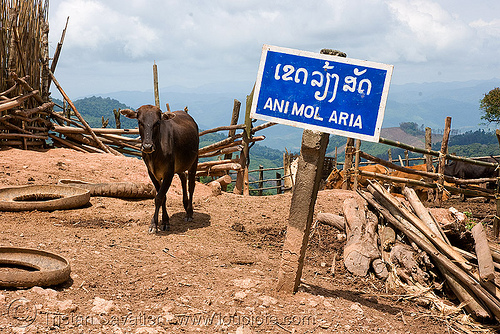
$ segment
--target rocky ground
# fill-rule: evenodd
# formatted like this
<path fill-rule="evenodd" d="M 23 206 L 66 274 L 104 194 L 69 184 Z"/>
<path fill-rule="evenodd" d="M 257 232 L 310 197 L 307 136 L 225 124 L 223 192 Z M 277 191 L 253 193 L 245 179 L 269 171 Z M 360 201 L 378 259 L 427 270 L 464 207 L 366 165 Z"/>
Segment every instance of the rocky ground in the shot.
<path fill-rule="evenodd" d="M 58 254 L 66 258 L 71 264 L 71 280 L 59 286 L 49 288 L 13 289 L 0 289 L 0 333 L 316 333 L 461 333 L 444 316 L 404 298 L 401 291 L 388 290 L 383 282 L 373 277 L 354 277 L 345 270 L 342 261 L 343 237 L 332 227 L 317 226 L 312 233 L 299 292 L 293 295 L 277 293 L 275 287 L 291 198 L 291 194 L 262 197 L 246 197 L 225 193 L 214 197 L 210 188 L 202 184 L 197 184 L 194 203 L 194 221 L 185 223 L 179 183 L 176 179 L 168 194 L 167 204 L 171 220 L 172 231 L 153 234 L 147 232 L 153 209 L 153 199 L 128 200 L 105 197 L 92 197 L 88 206 L 78 209 L 47 212 L 0 212 L 0 245 L 40 249 Z M 56 184 L 59 179 L 76 179 L 89 182 L 148 182 L 147 170 L 141 160 L 100 154 L 85 154 L 66 149 L 53 149 L 42 152 L 9 149 L 0 151 L 0 187 L 34 184 Z M 326 190 L 319 193 L 315 210 L 340 214 L 342 201 L 354 193 L 338 190 Z M 470 210 L 491 210 L 492 204 L 483 204 Z"/>

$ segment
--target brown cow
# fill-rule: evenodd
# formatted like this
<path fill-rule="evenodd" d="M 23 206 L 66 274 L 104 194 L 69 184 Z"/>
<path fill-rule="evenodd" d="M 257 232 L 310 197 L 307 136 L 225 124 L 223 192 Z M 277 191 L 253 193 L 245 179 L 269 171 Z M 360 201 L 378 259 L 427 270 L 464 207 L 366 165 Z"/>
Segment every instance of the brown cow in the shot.
<path fill-rule="evenodd" d="M 414 174 L 404 172 L 396 170 L 393 170 L 390 174 L 391 176 L 415 180 L 424 180 L 424 177 Z M 419 186 L 411 186 L 415 191 L 418 196 L 422 201 L 427 200 L 428 194 L 428 188 Z M 393 187 L 391 188 L 391 192 L 401 194 L 402 190 L 406 185 L 403 183 L 393 183 Z M 420 171 L 427 171 L 427 167 L 426 164 L 419 164 L 421 165 L 407 166 L 405 167 L 407 168 Z"/>
<path fill-rule="evenodd" d="M 163 113 L 158 107 L 151 105 L 143 105 L 135 111 L 128 109 L 121 110 L 122 114 L 131 119 L 137 119 L 142 143 L 141 148 L 143 159 L 147 167 L 149 175 L 157 191 L 155 199 L 155 209 L 149 230 L 150 234 L 158 232 L 158 218 L 160 206 L 162 207 L 162 222 L 159 227 L 160 230 L 165 231 L 169 229 L 169 219 L 166 207 L 166 195 L 175 173 L 177 173 L 181 181 L 183 193 L 183 203 L 186 213 L 185 220 L 191 221 L 193 216 L 193 204 L 192 204 L 198 160 L 199 139 L 198 126 L 192 117 L 183 111 L 169 112 Z M 186 171 L 188 171 L 188 190 L 187 188 Z"/>
<path fill-rule="evenodd" d="M 325 184 L 325 189 L 341 189 L 344 182 L 344 170 L 339 170 L 334 168 L 328 177 Z M 389 170 L 385 166 L 378 164 L 373 165 L 359 166 L 360 170 L 372 172 L 385 175 L 389 174 Z M 358 184 L 365 187 L 368 185 L 368 177 L 364 176 L 358 175 Z"/>

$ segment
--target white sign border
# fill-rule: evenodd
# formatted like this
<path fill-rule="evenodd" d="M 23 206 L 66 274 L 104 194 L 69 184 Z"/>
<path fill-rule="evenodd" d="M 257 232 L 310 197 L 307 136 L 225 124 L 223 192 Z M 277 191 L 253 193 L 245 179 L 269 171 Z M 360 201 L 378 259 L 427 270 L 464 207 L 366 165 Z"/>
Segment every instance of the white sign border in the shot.
<path fill-rule="evenodd" d="M 312 130 L 372 142 L 378 142 L 379 138 L 385 111 L 390 83 L 392 76 L 394 66 L 375 62 L 335 56 L 324 54 L 281 47 L 263 44 L 261 60 L 259 66 L 250 115 L 251 118 Z M 355 65 L 384 70 L 386 70 L 387 74 L 384 83 L 374 134 L 368 135 L 356 133 L 320 126 L 313 125 L 265 115 L 256 114 L 257 104 L 261 87 L 262 79 L 268 51 L 272 51 L 294 55 L 326 60 L 333 61 L 340 63 Z"/>

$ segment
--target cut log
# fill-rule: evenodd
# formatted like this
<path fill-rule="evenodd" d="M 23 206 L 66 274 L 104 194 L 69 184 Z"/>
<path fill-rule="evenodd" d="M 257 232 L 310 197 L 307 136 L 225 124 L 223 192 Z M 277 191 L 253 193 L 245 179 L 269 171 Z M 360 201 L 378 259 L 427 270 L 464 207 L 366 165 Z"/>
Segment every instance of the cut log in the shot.
<path fill-rule="evenodd" d="M 214 181 L 217 182 L 220 184 L 222 192 L 227 190 L 227 186 L 232 183 L 232 179 L 230 175 L 225 175 Z"/>
<path fill-rule="evenodd" d="M 344 200 L 343 208 L 347 238 L 347 242 L 344 248 L 344 262 L 347 269 L 353 274 L 357 276 L 366 276 L 373 260 L 382 257 L 377 246 L 377 237 L 376 230 L 378 222 L 377 216 L 370 211 L 366 212 L 363 202 L 352 198 Z"/>
<path fill-rule="evenodd" d="M 396 265 L 398 275 L 404 279 L 404 281 L 409 282 L 410 280 L 415 281 L 425 286 L 429 285 L 429 274 L 421 269 L 416 259 L 418 255 L 412 247 L 408 245 L 398 242 L 392 249 L 390 253 L 390 259 L 393 264 Z"/>
<path fill-rule="evenodd" d="M 490 249 L 488 243 L 487 236 L 481 223 L 477 223 L 471 230 L 475 243 L 475 248 L 478 262 L 479 270 L 479 275 L 482 281 L 492 281 L 495 279 L 494 266 L 492 257 Z"/>
<path fill-rule="evenodd" d="M 331 226 L 341 231 L 345 231 L 345 222 L 343 217 L 339 215 L 328 213 L 318 213 L 316 216 L 317 221 L 323 224 Z"/>
<path fill-rule="evenodd" d="M 464 304 L 466 309 L 477 319 L 486 319 L 491 317 L 490 312 L 494 314 L 498 320 L 500 317 L 500 304 L 497 298 L 493 296 L 486 290 L 478 284 L 476 280 L 471 277 L 451 260 L 438 251 L 436 247 L 418 229 L 412 225 L 400 215 L 396 217 L 385 207 L 379 204 L 378 200 L 384 197 L 375 198 L 373 194 L 381 195 L 370 185 L 367 189 L 374 194 L 362 192 L 357 191 L 365 200 L 383 215 L 385 219 L 417 244 L 417 245 L 431 256 L 441 272 L 451 284 L 453 290 Z"/>
<path fill-rule="evenodd" d="M 115 197 L 120 198 L 154 198 L 156 194 L 156 191 L 154 187 L 151 183 L 133 183 L 127 182 L 105 183 L 99 183 L 95 184 L 77 180 L 71 180 L 63 179 L 58 182 L 59 184 L 77 187 L 89 190 L 91 196 Z"/>

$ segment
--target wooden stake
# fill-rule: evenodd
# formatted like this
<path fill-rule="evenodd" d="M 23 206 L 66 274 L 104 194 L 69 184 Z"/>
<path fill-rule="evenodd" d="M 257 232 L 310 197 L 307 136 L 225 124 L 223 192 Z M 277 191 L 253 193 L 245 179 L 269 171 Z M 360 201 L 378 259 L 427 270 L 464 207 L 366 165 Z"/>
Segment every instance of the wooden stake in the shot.
<path fill-rule="evenodd" d="M 425 131 L 425 149 L 429 150 L 429 152 L 432 148 L 432 135 L 431 128 L 426 126 Z M 425 154 L 427 172 L 434 172 L 434 170 L 432 160 L 432 156 L 428 154 Z M 428 189 L 428 200 L 430 200 L 433 196 L 434 192 L 432 189 Z M 428 182 L 432 182 L 431 178 L 426 180 Z"/>
<path fill-rule="evenodd" d="M 241 104 L 241 102 L 235 99 L 234 102 L 232 115 L 231 119 L 230 126 L 233 126 L 238 124 L 239 115 Z M 228 133 L 228 137 L 233 137 L 236 133 L 236 129 L 230 129 Z M 232 159 L 232 153 L 229 153 L 224 156 L 224 159 Z"/>
<path fill-rule="evenodd" d="M 160 107 L 159 89 L 158 87 L 158 77 L 157 66 L 155 62 L 154 63 L 153 67 L 154 85 L 154 92 L 155 104 L 159 109 Z"/>
<path fill-rule="evenodd" d="M 361 140 L 357 139 L 355 142 L 355 163 L 354 172 L 353 189 L 355 192 L 358 188 L 358 182 L 359 168 L 360 156 L 360 152 Z"/>
<path fill-rule="evenodd" d="M 439 158 L 438 173 L 439 175 L 437 193 L 435 201 L 440 207 L 442 200 L 443 192 L 444 176 L 443 178 L 446 160 L 446 156 L 448 152 L 448 144 L 449 136 L 451 128 L 451 117 L 448 116 L 445 121 L 445 125 Z"/>
<path fill-rule="evenodd" d="M 498 239 L 500 232 L 500 164 L 498 164 L 497 167 L 497 180 L 496 195 L 495 199 L 496 205 L 496 214 L 494 218 L 493 229 L 494 236 L 497 240 Z M 498 128 L 496 131 L 496 136 L 499 144 L 500 146 L 500 131 Z"/>
<path fill-rule="evenodd" d="M 343 179 L 342 189 L 346 190 L 350 190 L 351 189 L 350 182 L 351 178 L 350 177 L 350 170 L 352 166 L 353 153 L 354 149 L 354 139 L 352 138 L 348 138 L 346 143 L 345 152 L 345 159 L 343 167 L 344 174 Z"/>

